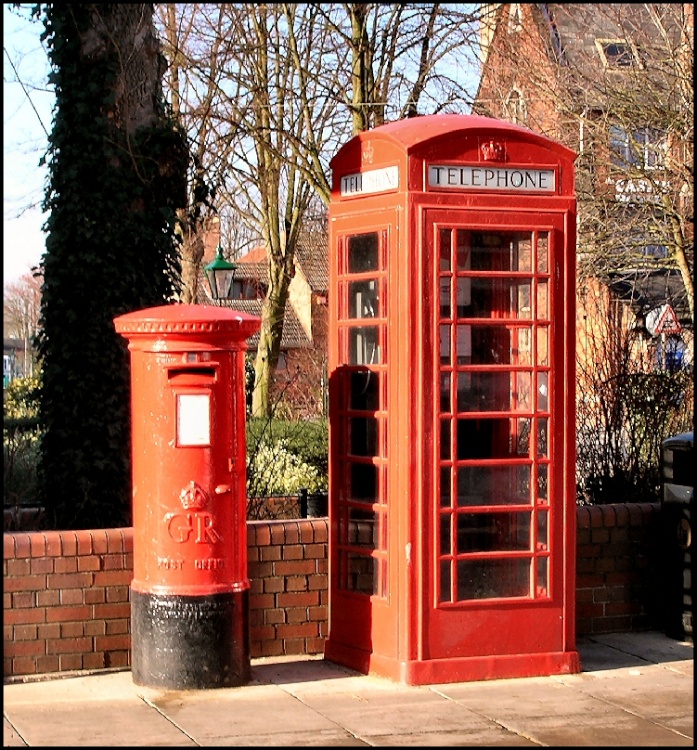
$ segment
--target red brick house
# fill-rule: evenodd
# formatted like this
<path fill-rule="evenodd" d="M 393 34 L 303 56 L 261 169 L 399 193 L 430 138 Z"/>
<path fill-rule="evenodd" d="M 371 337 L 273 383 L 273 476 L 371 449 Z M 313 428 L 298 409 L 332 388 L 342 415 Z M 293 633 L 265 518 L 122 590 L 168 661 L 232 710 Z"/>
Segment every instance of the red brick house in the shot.
<path fill-rule="evenodd" d="M 666 118 L 655 111 L 657 102 L 676 107 L 676 84 L 668 75 L 684 63 L 686 70 L 692 70 L 693 46 L 684 36 L 694 27 L 692 5 L 572 4 L 486 4 L 481 31 L 482 73 L 473 112 L 515 122 L 563 142 L 577 152 L 578 237 L 579 269 L 595 243 L 604 242 L 609 256 L 616 255 L 609 274 L 585 275 L 578 288 L 582 322 L 598 315 L 597 295 L 609 295 L 600 306 L 605 311 L 619 306 L 612 316 L 637 332 L 637 344 L 649 349 L 659 368 L 678 361 L 693 365 L 693 317 L 684 280 L 677 267 L 666 264 L 667 248 L 653 237 L 640 234 L 652 222 L 650 203 L 659 204 L 658 191 L 672 179 L 674 213 L 692 254 L 693 185 L 687 169 L 683 181 L 675 169 L 668 176 L 661 169 L 671 161 L 692 164 L 691 156 L 666 126 Z M 656 331 L 654 319 L 664 314 L 676 321 L 665 336 Z M 605 195 L 611 214 L 598 219 L 599 196 Z M 662 66 L 668 49 L 673 56 L 671 69 Z M 585 334 L 581 326 L 578 339 L 582 344 Z M 645 111 L 642 122 L 631 121 Z"/>
<path fill-rule="evenodd" d="M 328 272 L 326 232 L 316 230 L 303 232 L 296 249 L 295 262 L 295 274 L 290 284 L 288 301 L 286 305 L 279 360 L 271 390 L 272 403 L 281 400 L 295 417 L 306 418 L 325 415 L 327 404 L 327 328 Z M 268 286 L 268 263 L 265 247 L 258 246 L 243 256 L 233 260 L 237 266 L 231 299 L 219 303 L 252 315 L 261 316 L 262 305 Z M 197 304 L 211 304 L 210 289 L 202 277 L 198 286 Z M 213 260 L 215 251 L 213 243 L 207 242 L 203 265 Z M 250 352 L 254 351 L 258 342 L 258 333 L 249 339 Z"/>

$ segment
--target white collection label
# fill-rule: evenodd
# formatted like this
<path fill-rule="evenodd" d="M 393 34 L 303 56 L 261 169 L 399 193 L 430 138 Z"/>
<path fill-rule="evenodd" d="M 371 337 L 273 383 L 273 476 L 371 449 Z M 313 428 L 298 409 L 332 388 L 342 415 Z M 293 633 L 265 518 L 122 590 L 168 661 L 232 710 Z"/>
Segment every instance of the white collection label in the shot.
<path fill-rule="evenodd" d="M 177 394 L 177 446 L 199 446 L 210 445 L 210 398 L 208 394 Z"/>

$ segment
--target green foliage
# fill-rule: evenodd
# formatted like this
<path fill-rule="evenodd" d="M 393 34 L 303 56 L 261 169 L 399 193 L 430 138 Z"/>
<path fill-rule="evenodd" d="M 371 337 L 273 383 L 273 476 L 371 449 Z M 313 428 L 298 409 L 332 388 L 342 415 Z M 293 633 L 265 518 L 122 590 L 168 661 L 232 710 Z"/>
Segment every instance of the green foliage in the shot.
<path fill-rule="evenodd" d="M 579 480 L 577 484 L 578 502 L 582 504 L 600 504 L 624 502 L 657 502 L 660 498 L 660 462 L 662 442 L 669 437 L 693 429 L 694 386 L 691 372 L 682 370 L 674 372 L 665 371 L 626 373 L 595 384 L 594 394 L 601 406 L 602 421 L 591 418 L 586 398 L 579 401 L 578 414 L 577 464 Z"/>
<path fill-rule="evenodd" d="M 43 374 L 39 414 L 44 432 L 39 463 L 39 492 L 54 528 L 103 528 L 130 524 L 131 508 L 130 425 L 130 371 L 126 342 L 115 332 L 113 319 L 122 313 L 170 302 L 180 286 L 180 263 L 174 232 L 175 209 L 180 205 L 187 150 L 183 135 L 162 108 L 158 124 L 128 132 L 126 115 L 117 108 L 117 88 L 124 85 L 122 59 L 113 40 L 124 34 L 115 22 L 129 12 L 140 14 L 146 6 L 48 4 L 41 6 L 56 101 L 47 157 L 49 181 L 43 206 L 48 215 L 38 347 Z M 94 27 L 98 14 L 113 37 Z"/>
<path fill-rule="evenodd" d="M 5 419 L 23 419 L 35 422 L 38 418 L 40 389 L 40 374 L 32 376 L 21 377 L 15 379 L 5 387 L 3 409 Z"/>
<path fill-rule="evenodd" d="M 300 461 L 316 468 L 320 475 L 326 476 L 328 471 L 328 420 L 319 418 L 314 420 L 289 420 L 258 418 L 248 418 L 247 423 L 247 448 L 248 454 L 254 453 L 261 444 L 274 445 L 282 440 L 289 451 L 299 457 Z"/>
<path fill-rule="evenodd" d="M 281 495 L 296 495 L 304 487 L 310 492 L 326 490 L 327 486 L 326 477 L 321 475 L 316 466 L 305 463 L 299 456 L 288 449 L 287 441 L 280 440 L 272 445 L 263 443 L 250 455 L 247 468 L 248 492 L 249 497 Z"/>

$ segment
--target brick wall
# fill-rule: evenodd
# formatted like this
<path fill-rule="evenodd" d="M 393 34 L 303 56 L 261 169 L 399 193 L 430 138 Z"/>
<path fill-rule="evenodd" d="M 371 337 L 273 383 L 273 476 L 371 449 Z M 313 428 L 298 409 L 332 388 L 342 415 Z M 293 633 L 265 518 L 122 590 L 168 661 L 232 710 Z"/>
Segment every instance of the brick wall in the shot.
<path fill-rule="evenodd" d="M 130 615 L 129 592 L 133 563 L 133 532 L 130 528 L 87 531 L 4 533 L 4 677 L 125 666 L 130 666 Z M 327 626 L 327 563 L 328 519 L 248 522 L 251 656 L 322 653 Z M 577 586 L 577 634 L 644 630 L 653 626 L 659 503 L 578 507 Z"/>
<path fill-rule="evenodd" d="M 576 622 L 578 635 L 642 630 L 657 626 L 659 616 L 658 601 L 661 583 L 659 579 L 659 503 L 632 503 L 577 507 L 577 559 Z"/>

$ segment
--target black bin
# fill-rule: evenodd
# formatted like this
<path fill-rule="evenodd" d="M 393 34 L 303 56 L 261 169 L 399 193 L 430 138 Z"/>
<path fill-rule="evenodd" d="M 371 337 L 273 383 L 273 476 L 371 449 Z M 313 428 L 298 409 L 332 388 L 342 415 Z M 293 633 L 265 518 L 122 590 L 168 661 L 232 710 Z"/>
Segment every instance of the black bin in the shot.
<path fill-rule="evenodd" d="M 662 500 L 660 514 L 660 544 L 662 607 L 664 632 L 669 636 L 681 640 L 693 642 L 693 598 L 692 583 L 693 547 L 691 525 L 691 514 L 694 497 L 695 456 L 694 449 L 694 432 L 685 432 L 662 441 L 661 460 Z"/>

